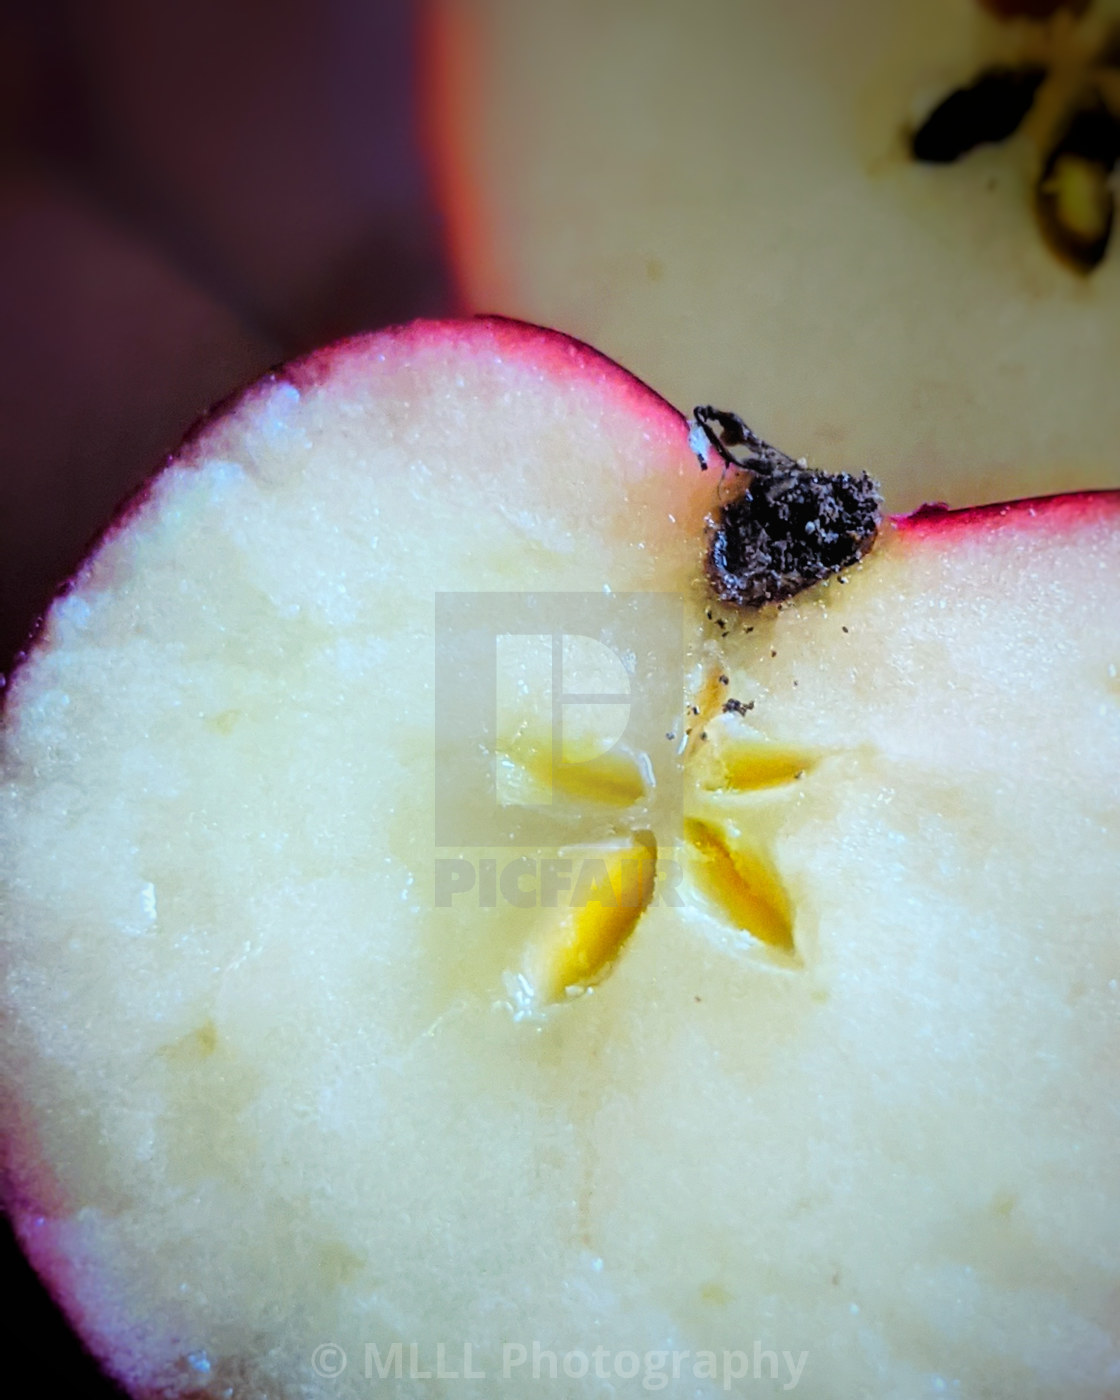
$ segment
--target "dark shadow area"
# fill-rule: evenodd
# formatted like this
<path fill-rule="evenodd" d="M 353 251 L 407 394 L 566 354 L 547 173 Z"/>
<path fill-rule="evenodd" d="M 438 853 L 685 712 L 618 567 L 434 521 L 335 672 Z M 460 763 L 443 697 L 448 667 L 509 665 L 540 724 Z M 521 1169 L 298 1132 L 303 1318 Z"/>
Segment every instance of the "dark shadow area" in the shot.
<path fill-rule="evenodd" d="M 201 412 L 273 363 L 341 335 L 451 308 L 438 224 L 419 148 L 415 103 L 416 17 L 408 0 L 239 0 L 173 0 L 155 7 L 142 0 L 6 0 L 0 15 L 0 671 L 25 636 L 27 625 L 122 498 L 151 472 Z"/>

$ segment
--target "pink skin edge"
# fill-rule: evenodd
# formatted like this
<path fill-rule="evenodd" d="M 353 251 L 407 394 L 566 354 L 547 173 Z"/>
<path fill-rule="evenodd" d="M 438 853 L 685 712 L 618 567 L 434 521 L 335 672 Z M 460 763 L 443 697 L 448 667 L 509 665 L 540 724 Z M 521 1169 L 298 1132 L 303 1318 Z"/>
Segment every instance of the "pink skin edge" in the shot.
<path fill-rule="evenodd" d="M 271 386 L 287 382 L 304 391 L 323 385 L 342 361 L 363 359 L 383 351 L 415 355 L 429 349 L 459 348 L 469 352 L 498 352 L 505 359 L 522 362 L 552 376 L 560 383 L 574 375 L 607 385 L 627 410 L 659 427 L 667 440 L 683 432 L 686 420 L 671 404 L 627 371 L 589 345 L 562 333 L 501 316 L 479 316 L 470 318 L 420 320 L 346 338 L 277 366 L 249 385 L 233 392 L 202 415 L 188 430 L 177 450 L 169 454 L 121 504 L 108 523 L 92 536 L 73 575 L 62 581 L 29 626 L 26 641 L 16 654 L 7 678 L 9 682 L 41 637 L 53 603 L 69 594 L 82 580 L 88 563 L 107 541 L 126 529 L 147 503 L 156 480 L 169 465 L 189 460 L 193 450 L 203 443 L 209 430 L 232 416 Z"/>
<path fill-rule="evenodd" d="M 285 365 L 280 375 L 301 390 L 318 386 L 329 378 L 339 360 L 361 357 L 384 346 L 415 354 L 434 347 L 476 352 L 495 351 L 504 359 L 523 363 L 562 384 L 573 376 L 605 386 L 626 411 L 659 427 L 667 439 L 679 435 L 687 422 L 676 408 L 647 385 L 588 344 L 566 334 L 502 316 L 478 316 L 473 318 L 418 321 L 370 334 L 352 336 Z"/>
<path fill-rule="evenodd" d="M 891 518 L 896 527 L 907 536 L 923 540 L 948 540 L 981 527 L 990 531 L 1008 527 L 1058 529 L 1110 523 L 1120 514 L 1120 489 L 1103 489 L 1096 491 L 1072 492 L 964 508 L 951 509 L 942 505 L 924 505 L 909 515 Z"/>
<path fill-rule="evenodd" d="M 323 385 L 341 361 L 363 358 L 382 349 L 418 353 L 430 348 L 460 348 L 467 351 L 495 350 L 507 359 L 525 362 L 563 382 L 574 373 L 609 387 L 626 409 L 657 424 L 667 440 L 687 431 L 687 419 L 668 401 L 615 362 L 582 341 L 561 332 L 502 316 L 478 316 L 470 318 L 423 320 L 349 337 L 279 366 L 249 386 L 234 392 L 203 415 L 187 432 L 177 452 L 170 454 L 122 504 L 107 525 L 92 537 L 75 574 L 63 581 L 29 628 L 27 639 L 15 656 L 7 678 L 8 685 L 41 636 L 53 603 L 67 595 L 83 578 L 87 564 L 106 541 L 125 529 L 148 501 L 154 482 L 169 464 L 183 461 L 204 440 L 209 429 L 232 415 L 272 385 L 289 381 L 302 391 Z M 1038 521 L 1048 528 L 1060 522 L 1072 526 L 1110 517 L 1120 509 L 1120 490 L 1107 489 L 955 509 L 929 504 L 906 516 L 890 517 L 896 528 L 915 539 L 949 538 L 977 526 L 1025 525 Z M 0 717 L 5 707 L 0 695 Z"/>

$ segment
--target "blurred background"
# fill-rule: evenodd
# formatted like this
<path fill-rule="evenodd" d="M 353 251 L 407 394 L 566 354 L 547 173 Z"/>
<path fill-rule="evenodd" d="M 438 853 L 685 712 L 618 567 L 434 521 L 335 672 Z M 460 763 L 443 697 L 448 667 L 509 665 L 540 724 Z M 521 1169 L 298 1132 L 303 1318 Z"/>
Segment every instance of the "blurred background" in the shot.
<path fill-rule="evenodd" d="M 273 364 L 336 336 L 452 306 L 437 217 L 419 149 L 416 103 L 417 15 L 404 0 L 2 0 L 0 30 L 0 672 L 54 584 L 75 565 L 91 535 L 207 408 Z"/>

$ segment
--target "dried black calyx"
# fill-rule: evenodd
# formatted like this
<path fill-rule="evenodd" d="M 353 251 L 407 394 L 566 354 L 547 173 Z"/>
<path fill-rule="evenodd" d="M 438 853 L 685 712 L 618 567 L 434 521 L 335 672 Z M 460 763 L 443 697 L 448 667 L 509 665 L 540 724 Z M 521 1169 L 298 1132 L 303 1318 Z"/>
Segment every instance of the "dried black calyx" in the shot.
<path fill-rule="evenodd" d="M 730 496 L 712 517 L 706 570 L 714 592 L 724 602 L 741 607 L 758 607 L 765 603 L 785 600 L 858 561 L 872 545 L 881 520 L 881 496 L 868 474 L 831 474 L 811 469 L 761 440 L 739 416 L 704 405 L 693 410 L 692 441 L 702 468 L 707 468 L 707 448 L 713 448 L 733 477 Z"/>
<path fill-rule="evenodd" d="M 1120 158 L 1120 121 L 1097 93 L 1088 93 L 1072 115 L 1046 159 L 1035 188 L 1035 206 L 1040 228 L 1051 250 L 1077 271 L 1088 273 L 1102 262 L 1108 247 L 1115 216 L 1115 202 L 1110 176 Z"/>
<path fill-rule="evenodd" d="M 911 151 L 916 160 L 926 163 L 952 163 L 981 144 L 1002 142 L 1018 129 L 1033 103 L 1037 90 L 1046 76 L 1046 69 L 1040 66 L 994 66 L 983 71 L 969 84 L 950 93 L 932 112 L 911 137 Z"/>

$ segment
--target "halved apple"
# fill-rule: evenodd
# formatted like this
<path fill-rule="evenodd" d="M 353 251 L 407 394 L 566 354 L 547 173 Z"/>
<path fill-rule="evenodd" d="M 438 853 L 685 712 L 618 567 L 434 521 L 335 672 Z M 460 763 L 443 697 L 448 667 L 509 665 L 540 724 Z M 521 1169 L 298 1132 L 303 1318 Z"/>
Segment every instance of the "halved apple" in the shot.
<path fill-rule="evenodd" d="M 746 1385 L 831 1397 L 943 1394 L 1104 1397 L 1115 1386 L 1120 1249 L 1114 1096 L 1120 966 L 1120 494 L 1102 493 L 887 521 L 864 559 L 785 603 L 748 611 L 716 602 L 704 569 L 715 517 L 741 482 L 711 454 L 701 472 L 685 418 L 623 370 L 567 337 L 500 320 L 419 324 L 339 344 L 272 375 L 202 429 L 103 541 L 51 612 L 9 688 L 1 737 L 7 1204 L 26 1249 L 96 1355 L 136 1396 L 259 1397 L 537 1393 L 713 1395 Z"/>
<path fill-rule="evenodd" d="M 954 506 L 1101 485 L 1120 486 L 1120 397 L 1113 391 L 1120 358 L 1120 241 L 1087 280 L 1057 261 L 1040 235 L 1031 200 L 1068 113 L 1102 86 L 1120 120 L 1120 67 L 1102 68 L 1109 28 L 1120 23 L 1120 0 L 1097 0 L 1090 6 L 980 4 L 979 0 L 665 0 L 429 0 L 428 128 L 456 273 L 467 309 L 526 317 L 588 339 L 682 404 L 758 405 L 759 429 L 820 459 L 873 472 L 893 509 L 914 509 L 935 490 Z M 1031 109 L 1011 140 L 978 146 L 952 165 L 921 165 L 910 158 L 910 136 L 942 99 L 994 65 L 1045 72 Z M 1092 243 L 1100 231 L 1107 168 L 1090 164 L 1046 185 L 1043 213 L 1060 204 L 1072 238 Z"/>

